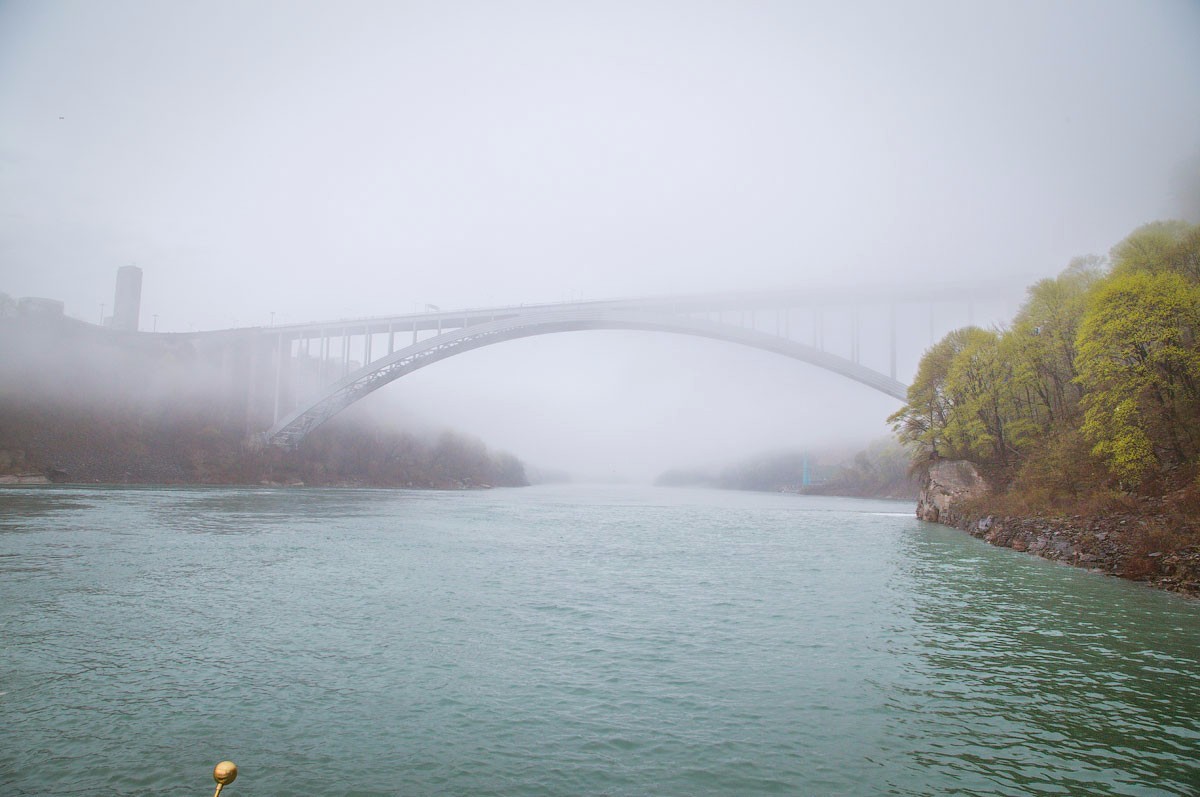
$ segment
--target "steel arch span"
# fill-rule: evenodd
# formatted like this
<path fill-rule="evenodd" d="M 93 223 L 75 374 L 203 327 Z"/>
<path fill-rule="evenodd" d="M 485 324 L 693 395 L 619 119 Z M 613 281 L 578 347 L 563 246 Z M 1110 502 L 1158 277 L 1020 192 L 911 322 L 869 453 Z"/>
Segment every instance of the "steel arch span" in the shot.
<path fill-rule="evenodd" d="M 661 312 L 592 308 L 524 313 L 455 329 L 396 351 L 351 373 L 279 421 L 261 436 L 262 442 L 288 449 L 294 448 L 313 430 L 347 407 L 379 388 L 407 374 L 444 359 L 472 350 L 520 338 L 582 330 L 633 330 L 681 334 L 725 341 L 775 353 L 811 364 L 844 376 L 899 400 L 906 399 L 907 386 L 895 379 L 847 359 L 790 339 L 727 324 Z"/>

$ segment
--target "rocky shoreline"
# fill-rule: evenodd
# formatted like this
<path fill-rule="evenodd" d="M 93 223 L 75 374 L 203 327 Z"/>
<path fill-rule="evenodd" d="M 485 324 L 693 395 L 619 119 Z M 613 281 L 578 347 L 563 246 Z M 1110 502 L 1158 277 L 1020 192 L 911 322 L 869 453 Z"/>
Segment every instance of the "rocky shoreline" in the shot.
<path fill-rule="evenodd" d="M 0 475 L 0 485 L 43 485 L 52 484 L 51 479 L 41 472 L 36 473 L 25 472 L 21 473 Z"/>
<path fill-rule="evenodd" d="M 1181 529 L 1165 498 L 1138 498 L 1130 511 L 1107 512 L 1101 515 L 1015 517 L 987 513 L 989 488 L 970 462 L 945 460 L 932 462 L 922 483 L 916 513 L 918 518 L 957 528 L 989 543 L 1101 573 L 1137 581 L 1159 588 L 1200 598 L 1200 545 L 1179 545 L 1180 540 L 1197 539 L 1197 535 L 1178 533 L 1197 529 Z"/>

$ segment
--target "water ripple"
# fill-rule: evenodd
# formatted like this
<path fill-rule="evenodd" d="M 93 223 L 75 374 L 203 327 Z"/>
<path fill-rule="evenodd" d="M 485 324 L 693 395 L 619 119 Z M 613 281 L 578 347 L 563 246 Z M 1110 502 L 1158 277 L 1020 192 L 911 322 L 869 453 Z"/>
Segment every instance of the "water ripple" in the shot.
<path fill-rule="evenodd" d="M 48 795 L 199 791 L 215 760 L 237 759 L 245 793 L 549 795 L 730 794 L 1193 794 L 1200 779 L 1200 604 L 987 546 L 957 532 L 917 523 L 896 503 L 689 491 L 566 488 L 458 494 L 384 491 L 54 488 L 0 492 L 0 782 L 9 792 Z"/>

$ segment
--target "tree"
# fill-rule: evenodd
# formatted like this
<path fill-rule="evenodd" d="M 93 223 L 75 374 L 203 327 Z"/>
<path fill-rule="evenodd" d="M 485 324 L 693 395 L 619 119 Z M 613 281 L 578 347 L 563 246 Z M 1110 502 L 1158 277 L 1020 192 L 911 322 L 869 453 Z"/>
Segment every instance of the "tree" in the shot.
<path fill-rule="evenodd" d="M 1186 271 L 1186 265 L 1178 261 L 1188 251 L 1189 243 L 1200 252 L 1200 240 L 1197 236 L 1198 228 L 1178 220 L 1155 222 L 1141 226 L 1113 248 L 1111 254 L 1113 265 L 1112 273 L 1115 277 L 1136 272 L 1158 273 L 1165 271 Z M 1194 271 L 1190 274 L 1193 280 L 1200 278 L 1200 272 Z"/>
<path fill-rule="evenodd" d="M 1033 434 L 1034 423 L 1022 414 L 1020 404 L 1014 391 L 1014 363 L 1010 353 L 1009 336 L 993 331 L 971 328 L 964 331 L 963 346 L 953 360 L 946 379 L 945 391 L 951 398 L 953 409 L 946 427 L 947 437 L 953 441 L 956 448 L 975 462 L 1007 469 L 1019 452 L 1018 444 Z"/>
<path fill-rule="evenodd" d="M 919 364 L 917 374 L 907 392 L 907 402 L 902 408 L 888 418 L 900 440 L 921 455 L 959 457 L 966 453 L 957 447 L 957 439 L 947 431 L 954 414 L 954 398 L 947 388 L 947 382 L 954 360 L 968 343 L 972 334 L 982 330 L 970 327 L 952 331 L 925 352 Z"/>
<path fill-rule="evenodd" d="M 1017 400 L 1023 405 L 1023 413 L 1046 431 L 1075 417 L 1082 391 L 1076 380 L 1076 344 L 1079 326 L 1086 310 L 1088 293 L 1102 277 L 1105 259 L 1095 256 L 1074 259 L 1070 266 L 1055 278 L 1042 280 L 1028 288 L 1028 298 L 1016 317 L 1012 328 L 1005 337 L 1005 347 L 1013 368 L 1014 388 Z"/>
<path fill-rule="evenodd" d="M 1144 256 L 1151 248 L 1138 245 L 1139 270 L 1128 267 L 1104 281 L 1093 295 L 1077 336 L 1079 383 L 1085 390 L 1083 432 L 1114 474 L 1127 483 L 1138 483 L 1154 465 L 1176 465 L 1197 455 L 1200 438 L 1200 286 L 1177 271 L 1152 267 L 1152 260 Z"/>

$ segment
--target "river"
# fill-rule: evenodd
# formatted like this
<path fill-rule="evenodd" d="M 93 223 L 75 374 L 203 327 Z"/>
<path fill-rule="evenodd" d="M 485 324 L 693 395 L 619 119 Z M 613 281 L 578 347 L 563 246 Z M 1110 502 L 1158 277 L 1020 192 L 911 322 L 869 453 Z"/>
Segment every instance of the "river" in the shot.
<path fill-rule="evenodd" d="M 917 522 L 908 503 L 626 486 L 561 486 L 462 493 L 376 490 L 54 487 L 2 489 L 0 498 L 0 791 L 23 795 L 212 794 L 211 767 L 222 758 L 237 761 L 241 775 L 224 795 L 665 795 L 1200 794 L 1200 603 L 990 546 L 954 530 Z"/>

